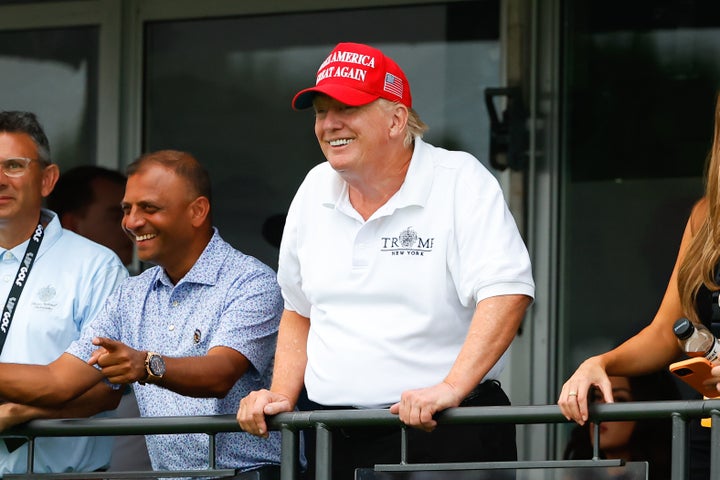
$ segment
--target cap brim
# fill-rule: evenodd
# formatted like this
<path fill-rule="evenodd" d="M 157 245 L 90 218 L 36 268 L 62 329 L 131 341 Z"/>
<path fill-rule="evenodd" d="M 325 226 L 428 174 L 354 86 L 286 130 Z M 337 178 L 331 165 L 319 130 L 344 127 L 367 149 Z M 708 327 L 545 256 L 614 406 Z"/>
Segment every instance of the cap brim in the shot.
<path fill-rule="evenodd" d="M 378 95 L 372 94 L 343 85 L 335 85 L 329 84 L 327 85 L 320 85 L 302 90 L 296 94 L 292 101 L 292 107 L 296 110 L 302 110 L 312 107 L 314 97 L 318 94 L 324 94 L 342 103 L 352 106 L 358 106 L 365 105 L 379 98 Z"/>

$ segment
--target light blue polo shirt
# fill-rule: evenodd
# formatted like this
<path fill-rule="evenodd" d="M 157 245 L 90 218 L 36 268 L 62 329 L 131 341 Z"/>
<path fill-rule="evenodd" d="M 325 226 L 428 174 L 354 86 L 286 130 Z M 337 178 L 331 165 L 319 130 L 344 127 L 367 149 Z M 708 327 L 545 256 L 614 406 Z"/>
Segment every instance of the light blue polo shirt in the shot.
<path fill-rule="evenodd" d="M 118 257 L 109 249 L 67 230 L 63 230 L 56 215 L 48 210 L 43 210 L 44 219 L 49 220 L 39 251 L 17 305 L 3 350 L 0 356 L 1 362 L 32 364 L 47 364 L 58 358 L 72 342 L 80 336 L 80 331 L 102 308 L 106 298 L 129 274 Z M 91 471 L 108 466 L 112 448 L 112 437 L 72 437 L 68 438 L 40 438 L 35 442 L 35 472 Z M 4 305 L 28 244 L 29 240 L 10 250 L 0 249 L 0 301 Z M 25 473 L 27 464 L 27 444 L 8 454 L 4 441 L 0 443 L 0 473 Z"/>

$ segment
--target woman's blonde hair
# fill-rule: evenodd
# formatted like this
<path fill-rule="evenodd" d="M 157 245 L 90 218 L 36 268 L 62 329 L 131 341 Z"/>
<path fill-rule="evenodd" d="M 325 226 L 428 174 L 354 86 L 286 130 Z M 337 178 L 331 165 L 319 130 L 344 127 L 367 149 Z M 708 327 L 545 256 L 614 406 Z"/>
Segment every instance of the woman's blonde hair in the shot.
<path fill-rule="evenodd" d="M 719 290 L 720 286 L 715 281 L 715 270 L 720 258 L 720 93 L 716 100 L 713 143 L 707 162 L 705 196 L 708 206 L 707 213 L 697 233 L 693 238 L 679 269 L 678 276 L 678 286 L 682 307 L 686 316 L 696 322 L 700 322 L 695 307 L 696 298 L 699 288 L 704 284 L 709 290 Z"/>

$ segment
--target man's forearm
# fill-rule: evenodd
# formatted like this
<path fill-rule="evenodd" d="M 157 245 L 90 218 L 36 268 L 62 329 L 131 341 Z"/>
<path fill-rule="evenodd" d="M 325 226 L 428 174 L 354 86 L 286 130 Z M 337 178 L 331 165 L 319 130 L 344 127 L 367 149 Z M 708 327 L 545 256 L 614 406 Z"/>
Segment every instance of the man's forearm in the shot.
<path fill-rule="evenodd" d="M 302 388 L 307 360 L 307 341 L 309 330 L 309 319 L 289 310 L 285 310 L 281 320 L 278 336 L 271 391 L 285 395 L 295 405 Z"/>
<path fill-rule="evenodd" d="M 43 418 L 47 419 L 60 418 L 82 418 L 92 416 L 103 411 L 115 409 L 119 402 L 122 394 L 122 390 L 114 390 L 104 383 L 99 383 L 82 395 L 63 404 L 51 407 L 47 406 L 43 407 L 10 402 L 0 405 L 0 432 L 11 427 L 31 420 Z"/>
<path fill-rule="evenodd" d="M 530 297 L 523 295 L 504 295 L 485 299 L 478 303 L 467 337 L 459 354 L 445 381 L 460 393 L 463 397 L 468 394 L 491 369 L 510 345 L 515 336 L 527 308 L 531 301 Z"/>
<path fill-rule="evenodd" d="M 76 357 L 65 353 L 49 365 L 33 365 L 0 363 L 0 397 L 6 401 L 29 405 L 54 407 L 66 403 L 85 392 L 103 379 L 100 372 Z"/>

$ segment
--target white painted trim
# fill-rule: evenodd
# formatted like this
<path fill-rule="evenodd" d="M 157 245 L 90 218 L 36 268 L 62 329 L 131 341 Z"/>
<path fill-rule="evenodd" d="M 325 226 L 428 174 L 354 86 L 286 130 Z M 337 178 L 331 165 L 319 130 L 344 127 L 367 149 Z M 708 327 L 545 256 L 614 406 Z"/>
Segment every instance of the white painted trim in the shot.
<path fill-rule="evenodd" d="M 121 46 L 121 0 L 101 0 L 102 7 L 102 17 L 100 21 L 99 50 L 97 137 L 96 164 L 117 170 L 120 166 L 119 155 L 120 129 L 120 90 L 119 86 Z"/>

